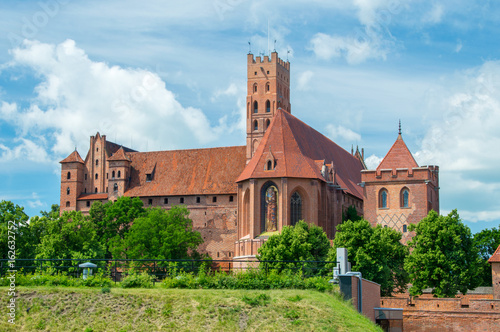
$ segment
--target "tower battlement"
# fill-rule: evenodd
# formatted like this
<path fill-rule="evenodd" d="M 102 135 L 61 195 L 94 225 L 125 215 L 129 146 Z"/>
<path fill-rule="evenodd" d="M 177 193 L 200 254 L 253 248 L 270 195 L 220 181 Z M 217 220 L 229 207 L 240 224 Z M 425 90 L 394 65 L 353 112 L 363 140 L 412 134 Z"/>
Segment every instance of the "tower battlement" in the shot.
<path fill-rule="evenodd" d="M 248 64 L 250 65 L 252 64 L 257 65 L 269 63 L 275 63 L 279 65 L 288 71 L 290 70 L 290 62 L 282 59 L 278 57 L 278 53 L 276 52 L 272 52 L 270 57 L 266 55 L 267 56 L 261 56 L 253 57 L 255 56 L 251 53 L 248 54 Z"/>

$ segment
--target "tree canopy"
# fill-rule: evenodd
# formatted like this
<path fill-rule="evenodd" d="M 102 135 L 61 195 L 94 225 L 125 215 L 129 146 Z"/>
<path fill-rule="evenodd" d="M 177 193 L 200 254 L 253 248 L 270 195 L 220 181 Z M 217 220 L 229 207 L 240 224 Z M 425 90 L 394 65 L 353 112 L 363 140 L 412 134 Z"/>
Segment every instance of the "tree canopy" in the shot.
<path fill-rule="evenodd" d="M 481 270 L 480 278 L 481 282 L 480 286 L 492 286 L 492 278 L 491 267 L 488 260 L 493 254 L 500 244 L 500 228 L 493 228 L 489 229 L 485 229 L 478 233 L 474 234 L 473 240 L 475 246 L 479 251 Z"/>
<path fill-rule="evenodd" d="M 288 260 L 293 261 L 325 261 L 330 247 L 330 243 L 322 228 L 314 225 L 311 225 L 301 220 L 294 226 L 284 226 L 280 234 L 272 235 L 258 250 L 258 259 L 261 261 L 273 260 L 280 261 L 284 261 Z M 290 264 L 277 262 L 266 266 L 274 268 L 283 268 L 288 265 L 293 265 L 293 263 Z"/>
<path fill-rule="evenodd" d="M 412 253 L 405 259 L 405 268 L 409 272 L 412 283 L 410 290 L 410 295 L 421 295 L 424 288 L 433 288 L 432 293 L 438 297 L 454 297 L 458 290 L 464 294 L 470 289 L 476 288 L 480 283 L 480 262 L 478 250 L 474 245 L 470 229 L 461 222 L 456 209 L 445 216 L 440 216 L 434 211 L 430 211 L 428 215 L 417 224 L 409 227 L 410 231 L 415 231 L 415 235 L 409 243 L 409 247 L 413 249 Z"/>
<path fill-rule="evenodd" d="M 405 291 L 408 280 L 408 275 L 404 269 L 404 259 L 408 252 L 407 247 L 400 243 L 401 233 L 389 228 L 383 228 L 380 226 L 372 227 L 368 221 L 362 219 L 355 221 L 348 220 L 336 227 L 338 231 L 333 242 L 333 246 L 327 260 L 336 261 L 336 248 L 346 248 L 348 251 L 348 259 L 352 264 L 351 270 L 361 272 L 364 278 L 371 280 L 381 285 L 381 292 L 383 296 L 389 296 L 394 292 L 401 292 Z"/>

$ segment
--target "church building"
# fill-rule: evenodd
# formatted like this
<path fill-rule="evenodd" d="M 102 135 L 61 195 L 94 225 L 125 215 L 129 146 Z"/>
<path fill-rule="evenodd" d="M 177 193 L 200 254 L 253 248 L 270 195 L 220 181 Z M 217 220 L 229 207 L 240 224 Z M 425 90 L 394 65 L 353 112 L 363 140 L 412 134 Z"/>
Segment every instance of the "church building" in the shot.
<path fill-rule="evenodd" d="M 246 146 L 148 152 L 139 152 L 107 141 L 106 136 L 98 133 L 90 138 L 90 147 L 84 160 L 76 150 L 61 162 L 61 212 L 72 210 L 88 213 L 93 201 L 114 201 L 121 196 L 139 197 L 146 207 L 157 206 L 167 209 L 174 205 L 186 205 L 190 212 L 194 230 L 199 231 L 205 241 L 198 249 L 207 253 L 214 259 L 254 259 L 258 249 L 270 235 L 302 220 L 322 227 L 330 240 L 334 238 L 337 226 L 342 222 L 343 211 L 352 206 L 371 223 L 393 228 L 403 233 L 404 242 L 408 239 L 407 224 L 417 222 L 433 209 L 439 212 L 438 166 L 419 167 L 404 142 L 400 133 L 392 148 L 376 170 L 367 170 L 361 153 L 348 152 L 320 133 L 292 115 L 290 100 L 290 63 L 279 58 L 276 51 L 269 56 L 259 57 L 248 53 L 247 60 Z"/>

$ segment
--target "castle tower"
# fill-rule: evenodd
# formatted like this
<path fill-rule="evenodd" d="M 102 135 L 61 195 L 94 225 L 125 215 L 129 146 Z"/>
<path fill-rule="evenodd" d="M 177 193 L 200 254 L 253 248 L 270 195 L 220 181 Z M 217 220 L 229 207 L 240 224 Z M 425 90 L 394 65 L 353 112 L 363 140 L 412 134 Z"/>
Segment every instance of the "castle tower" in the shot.
<path fill-rule="evenodd" d="M 408 229 L 408 224 L 416 224 L 432 210 L 439 212 L 439 166 L 419 166 L 402 138 L 401 129 L 399 129 L 398 137 L 393 145 L 376 170 L 361 170 L 362 185 L 364 189 L 364 217 L 374 226 L 379 225 L 392 228 L 402 233 L 402 242 L 407 243 L 413 235 Z"/>
<path fill-rule="evenodd" d="M 76 210 L 77 199 L 83 190 L 84 166 L 84 162 L 76 150 L 68 156 L 68 157 L 61 161 L 61 180 L 60 203 L 60 212 L 67 211 Z"/>
<path fill-rule="evenodd" d="M 130 170 L 130 159 L 125 153 L 125 152 L 122 146 L 114 155 L 108 158 L 109 169 L 109 173 L 110 177 L 108 183 L 109 188 L 108 190 L 109 194 L 108 198 L 111 200 L 116 200 L 118 197 L 123 196 L 127 188 Z M 152 177 L 152 174 L 146 170 L 149 173 L 145 175 L 151 177 Z M 148 181 L 148 178 L 145 180 Z"/>
<path fill-rule="evenodd" d="M 90 147 L 86 159 L 86 163 L 88 174 L 85 179 L 85 193 L 104 193 L 107 187 L 106 164 L 106 135 L 100 135 L 98 131 L 95 136 L 90 136 Z"/>
<path fill-rule="evenodd" d="M 290 96 L 290 63 L 279 58 L 277 52 L 271 52 L 271 58 L 268 56 L 254 58 L 253 54 L 249 53 L 247 56 L 247 157 L 247 163 L 251 159 L 271 121 L 278 107 L 290 113 L 291 113 Z"/>

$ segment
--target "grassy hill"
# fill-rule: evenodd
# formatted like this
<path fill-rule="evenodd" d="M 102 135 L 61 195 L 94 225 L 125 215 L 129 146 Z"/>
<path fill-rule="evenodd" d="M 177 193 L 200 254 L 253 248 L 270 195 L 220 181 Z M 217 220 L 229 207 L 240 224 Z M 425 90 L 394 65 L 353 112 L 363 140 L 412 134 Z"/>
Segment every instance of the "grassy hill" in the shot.
<path fill-rule="evenodd" d="M 17 307 L 15 325 L 7 323 L 8 287 L 0 287 L 0 331 L 9 331 L 165 331 L 297 331 L 381 331 L 378 327 L 359 314 L 347 303 L 339 299 L 338 295 L 306 290 L 272 290 L 264 291 L 242 290 L 194 290 L 157 288 L 153 289 L 132 289 L 112 288 L 110 293 L 102 293 L 100 289 L 57 287 L 18 287 Z"/>

